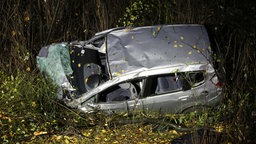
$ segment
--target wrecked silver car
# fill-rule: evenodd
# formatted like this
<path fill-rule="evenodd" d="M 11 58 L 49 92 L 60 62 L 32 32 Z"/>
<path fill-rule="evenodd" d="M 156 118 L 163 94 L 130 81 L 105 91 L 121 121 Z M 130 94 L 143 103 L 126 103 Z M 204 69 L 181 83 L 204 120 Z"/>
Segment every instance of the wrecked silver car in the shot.
<path fill-rule="evenodd" d="M 70 107 L 79 109 L 84 112 L 88 113 L 98 109 L 107 112 L 122 112 L 134 110 L 144 110 L 173 113 L 180 113 L 190 111 L 198 108 L 218 105 L 221 101 L 222 84 L 219 80 L 212 63 L 212 53 L 210 43 L 207 32 L 204 26 L 200 25 L 161 25 L 157 26 L 153 26 L 121 28 L 110 29 L 96 34 L 93 38 L 87 41 L 79 41 L 54 44 L 42 48 L 37 58 L 38 68 L 45 73 L 62 88 L 59 92 L 59 99 L 61 99 Z"/>

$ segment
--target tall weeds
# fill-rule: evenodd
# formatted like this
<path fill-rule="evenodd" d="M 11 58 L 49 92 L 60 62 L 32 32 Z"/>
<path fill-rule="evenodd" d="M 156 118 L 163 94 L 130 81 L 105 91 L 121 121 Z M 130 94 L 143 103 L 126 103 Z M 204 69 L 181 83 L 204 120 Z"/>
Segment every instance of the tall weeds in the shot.
<path fill-rule="evenodd" d="M 35 57 L 42 46 L 58 42 L 80 40 L 86 40 L 94 34 L 94 33 L 114 26 L 116 21 L 121 14 L 120 11 L 122 7 L 117 6 L 120 5 L 124 7 L 129 2 L 121 2 L 117 0 L 109 2 L 104 2 L 99 0 L 93 1 L 67 1 L 63 0 L 47 1 L 10 0 L 2 0 L 0 4 L 1 21 L 0 22 L 1 29 L 0 36 L 1 40 L 0 43 L 1 47 L 0 58 L 1 66 L 2 70 L 12 73 L 17 71 L 18 69 L 26 71 L 27 68 L 35 68 Z"/>

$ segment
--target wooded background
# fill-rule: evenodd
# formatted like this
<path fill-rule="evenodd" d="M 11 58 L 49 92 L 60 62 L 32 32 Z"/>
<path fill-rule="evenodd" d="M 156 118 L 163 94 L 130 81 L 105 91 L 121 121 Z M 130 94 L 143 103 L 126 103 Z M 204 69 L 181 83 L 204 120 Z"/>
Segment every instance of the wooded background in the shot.
<path fill-rule="evenodd" d="M 248 1 L 230 0 L 232 1 L 224 0 L 209 1 L 203 0 L 134 0 L 128 1 L 122 0 L 74 0 L 70 1 L 66 0 L 3 0 L 0 2 L 1 10 L 0 8 L 1 18 L 0 25 L 1 63 L 1 67 L 8 71 L 13 71 L 26 68 L 28 63 L 32 68 L 35 64 L 34 58 L 42 46 L 63 41 L 86 40 L 93 36 L 97 32 L 119 26 L 137 26 L 167 24 L 185 24 L 189 23 L 198 24 L 203 24 L 207 26 L 209 31 L 213 35 L 220 47 L 220 50 L 224 57 L 240 68 L 228 68 L 227 71 L 231 69 L 240 69 L 244 64 L 241 63 L 243 55 L 252 55 L 251 50 L 255 43 L 252 39 L 255 39 L 255 3 Z M 240 46 L 248 45 L 247 50 L 239 50 Z M 29 61 L 22 61 L 25 57 Z M 235 60 L 238 56 L 238 61 Z"/>

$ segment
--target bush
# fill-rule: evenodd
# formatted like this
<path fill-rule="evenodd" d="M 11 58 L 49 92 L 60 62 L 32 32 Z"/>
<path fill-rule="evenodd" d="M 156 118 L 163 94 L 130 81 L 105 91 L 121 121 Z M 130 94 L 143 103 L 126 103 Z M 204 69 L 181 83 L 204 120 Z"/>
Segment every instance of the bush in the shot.
<path fill-rule="evenodd" d="M 40 75 L 33 73 L 21 73 L 19 72 L 15 75 L 7 75 L 3 72 L 0 72 L 0 78 L 1 84 L 0 89 L 1 93 L 0 110 L 1 117 L 0 118 L 1 124 L 3 127 L 0 133 L 2 137 L 0 138 L 5 142 L 10 136 L 13 140 L 17 140 L 23 136 L 28 137 L 35 131 L 39 129 L 42 129 L 41 124 L 45 124 L 52 119 L 55 108 L 56 107 L 53 101 L 55 95 L 56 87 L 52 83 L 45 79 Z"/>

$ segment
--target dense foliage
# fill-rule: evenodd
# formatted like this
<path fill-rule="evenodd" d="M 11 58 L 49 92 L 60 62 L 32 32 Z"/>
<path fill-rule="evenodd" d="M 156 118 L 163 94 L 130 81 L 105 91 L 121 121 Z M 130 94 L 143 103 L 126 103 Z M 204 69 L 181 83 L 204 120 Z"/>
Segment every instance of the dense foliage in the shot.
<path fill-rule="evenodd" d="M 56 87 L 48 80 L 38 73 L 35 62 L 37 53 L 42 46 L 55 42 L 79 40 L 85 40 L 89 38 L 96 32 L 118 26 L 136 26 L 166 24 L 197 23 L 206 25 L 213 42 L 218 45 L 214 48 L 216 60 L 216 67 L 220 73 L 225 84 L 225 94 L 224 104 L 211 121 L 208 116 L 203 118 L 203 124 L 201 118 L 192 115 L 182 122 L 194 119 L 201 125 L 216 125 L 216 122 L 224 127 L 223 131 L 227 134 L 228 141 L 235 143 L 251 143 L 255 140 L 254 135 L 256 112 L 256 85 L 255 81 L 256 75 L 255 31 L 256 17 L 255 12 L 256 6 L 253 1 L 223 0 L 210 1 L 202 0 L 135 0 L 127 1 L 113 0 L 109 1 L 101 0 L 70 1 L 66 0 L 44 0 L 39 1 L 19 0 L 1 0 L 0 5 L 1 18 L 0 25 L 0 93 L 0 141 L 6 142 L 31 141 L 58 142 L 62 140 L 67 143 L 72 142 L 77 143 L 77 139 L 89 142 L 121 143 L 120 136 L 129 142 L 148 142 L 165 143 L 178 136 L 177 131 L 168 130 L 163 132 L 155 131 L 147 125 L 139 124 L 119 126 L 106 126 L 105 122 L 117 118 L 102 116 L 83 116 L 74 110 L 69 109 L 55 99 Z M 96 124 L 99 126 L 94 126 L 96 120 L 101 120 Z"/>

